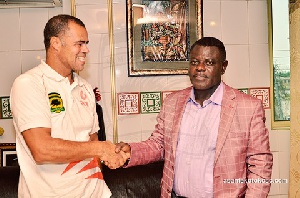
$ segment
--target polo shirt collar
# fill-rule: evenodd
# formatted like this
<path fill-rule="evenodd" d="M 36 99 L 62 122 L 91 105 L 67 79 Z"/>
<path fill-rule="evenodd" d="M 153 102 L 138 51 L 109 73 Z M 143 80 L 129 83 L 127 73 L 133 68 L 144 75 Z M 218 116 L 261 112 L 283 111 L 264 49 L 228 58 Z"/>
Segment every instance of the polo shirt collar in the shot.
<path fill-rule="evenodd" d="M 75 72 L 73 72 L 74 82 L 75 84 L 76 82 L 79 86 L 83 86 L 84 84 L 82 78 L 79 78 L 79 75 Z"/>
<path fill-rule="evenodd" d="M 43 60 L 41 60 L 41 68 L 45 76 L 47 76 L 47 77 L 52 79 L 58 82 L 61 81 L 62 81 L 66 79 L 67 78 L 63 76 L 58 73 L 53 69 Z M 81 80 L 76 72 L 73 72 L 74 82 L 75 86 L 77 83 L 80 87 L 81 86 L 85 83 L 82 82 L 82 78 Z"/>
<path fill-rule="evenodd" d="M 41 66 L 42 64 L 41 68 L 45 76 L 47 76 L 47 77 L 52 79 L 58 81 L 58 82 L 63 80 L 66 78 L 64 77 L 58 73 L 53 69 L 43 60 L 41 60 Z"/>

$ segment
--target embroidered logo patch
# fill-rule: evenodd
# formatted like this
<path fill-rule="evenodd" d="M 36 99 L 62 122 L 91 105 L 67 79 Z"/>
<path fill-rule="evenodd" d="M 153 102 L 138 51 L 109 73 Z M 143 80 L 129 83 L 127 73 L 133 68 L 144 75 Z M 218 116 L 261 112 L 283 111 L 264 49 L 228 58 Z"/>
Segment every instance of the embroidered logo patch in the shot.
<path fill-rule="evenodd" d="M 51 109 L 50 107 L 51 112 L 60 113 L 61 111 L 65 111 L 65 109 L 63 105 L 63 100 L 61 98 L 60 94 L 55 92 L 52 92 L 48 94 L 49 99 L 50 103 L 50 105 Z"/>

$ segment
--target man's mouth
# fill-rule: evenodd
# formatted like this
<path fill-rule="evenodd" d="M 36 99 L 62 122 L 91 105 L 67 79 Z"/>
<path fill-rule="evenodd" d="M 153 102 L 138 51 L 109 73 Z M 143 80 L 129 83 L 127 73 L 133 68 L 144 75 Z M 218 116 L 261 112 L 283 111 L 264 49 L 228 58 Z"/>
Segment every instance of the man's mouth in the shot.
<path fill-rule="evenodd" d="M 199 75 L 194 75 L 194 78 L 200 80 L 206 79 L 209 78 L 205 75 L 201 75 L 197 74 Z"/>
<path fill-rule="evenodd" d="M 85 57 L 77 57 L 78 60 L 84 62 L 85 62 Z"/>

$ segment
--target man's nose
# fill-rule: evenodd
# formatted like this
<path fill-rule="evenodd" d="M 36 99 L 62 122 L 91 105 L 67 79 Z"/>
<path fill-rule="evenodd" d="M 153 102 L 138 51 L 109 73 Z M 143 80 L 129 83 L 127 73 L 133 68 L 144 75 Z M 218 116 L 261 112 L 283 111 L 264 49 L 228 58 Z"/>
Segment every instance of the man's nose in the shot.
<path fill-rule="evenodd" d="M 202 61 L 201 60 L 197 66 L 196 65 L 196 70 L 199 71 L 205 71 L 206 69 L 205 63 Z"/>
<path fill-rule="evenodd" d="M 89 53 L 90 50 L 89 49 L 87 45 L 88 44 L 83 44 L 82 47 L 82 51 L 86 53 Z"/>

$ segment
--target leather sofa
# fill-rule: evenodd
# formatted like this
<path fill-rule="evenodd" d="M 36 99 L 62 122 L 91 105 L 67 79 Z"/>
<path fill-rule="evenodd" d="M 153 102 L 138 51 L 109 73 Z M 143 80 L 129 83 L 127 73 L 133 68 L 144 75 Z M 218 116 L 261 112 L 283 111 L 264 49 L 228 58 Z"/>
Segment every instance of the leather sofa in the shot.
<path fill-rule="evenodd" d="M 160 186 L 162 174 L 163 166 L 163 161 L 146 165 L 138 166 L 127 168 L 121 168 L 112 170 L 104 166 L 103 169 L 104 180 L 105 180 L 112 193 L 112 198 L 160 198 Z M 17 198 L 19 171 L 20 171 L 19 166 L 9 166 L 5 167 L 0 167 L 0 198 Z"/>

